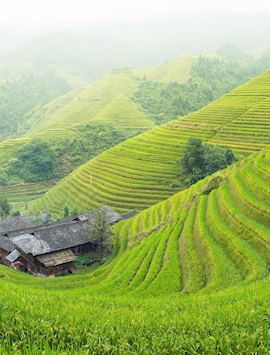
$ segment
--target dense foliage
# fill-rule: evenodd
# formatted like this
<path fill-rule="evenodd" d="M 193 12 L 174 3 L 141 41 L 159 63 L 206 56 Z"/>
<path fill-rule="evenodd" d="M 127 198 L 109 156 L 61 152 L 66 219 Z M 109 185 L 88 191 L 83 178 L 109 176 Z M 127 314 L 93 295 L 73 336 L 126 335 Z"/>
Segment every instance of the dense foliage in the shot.
<path fill-rule="evenodd" d="M 27 182 L 36 181 L 40 181 L 50 179 L 55 177 L 55 173 L 56 157 L 55 151 L 51 148 L 50 144 L 44 141 L 36 139 L 29 143 L 25 144 L 18 153 L 16 160 L 13 160 L 8 168 L 8 174 L 11 174 L 17 176 L 22 180 Z"/>
<path fill-rule="evenodd" d="M 207 176 L 212 174 L 217 171 L 225 168 L 234 162 L 235 158 L 234 154 L 231 149 L 224 149 L 220 147 L 203 143 L 201 139 L 195 137 L 191 137 L 187 142 L 180 163 L 182 170 L 187 176 L 186 183 L 190 185 Z"/>
<path fill-rule="evenodd" d="M 138 130 L 116 129 L 110 125 L 84 125 L 75 129 L 70 137 L 49 140 L 35 139 L 28 143 L 24 144 L 22 148 L 18 151 L 16 159 L 11 160 L 9 164 L 0 173 L 0 184 L 15 183 L 18 181 L 33 182 L 43 181 L 56 178 L 60 178 L 69 173 L 80 165 L 104 151 L 134 135 L 141 133 Z"/>
<path fill-rule="evenodd" d="M 15 79 L 13 78 L 0 83 L 0 140 L 8 136 L 11 136 L 23 132 L 31 127 L 31 122 L 28 122 L 34 111 L 42 105 L 47 103 L 51 100 L 65 93 L 71 89 L 70 85 L 62 79 L 50 73 L 43 74 L 35 72 L 30 72 Z"/>
<path fill-rule="evenodd" d="M 93 244 L 94 243 L 102 252 L 107 253 L 108 253 L 112 250 L 113 246 L 112 241 L 112 235 L 109 224 L 108 223 L 108 217 L 107 213 L 105 209 L 99 208 L 100 209 L 95 209 L 93 212 L 93 218 L 90 218 L 88 224 L 89 222 L 89 227 L 90 231 L 89 238 Z"/>
<path fill-rule="evenodd" d="M 85 162 L 106 150 L 116 145 L 130 137 L 139 133 L 141 131 L 128 129 L 116 129 L 110 124 L 103 125 L 99 124 L 93 125 L 83 125 L 75 129 L 71 137 L 68 137 L 64 139 L 54 141 L 53 145 L 58 153 L 60 162 L 57 167 L 57 176 L 62 176 L 71 171 Z"/>
<path fill-rule="evenodd" d="M 189 80 L 185 83 L 180 84 L 176 82 L 166 84 L 160 82 L 143 79 L 138 88 L 133 95 L 133 100 L 141 106 L 145 113 L 147 113 L 151 119 L 158 123 L 166 122 L 178 116 L 182 116 L 199 109 L 255 75 L 265 70 L 270 67 L 270 58 L 266 56 L 256 62 L 252 61 L 247 66 L 238 61 L 226 61 L 221 59 L 201 56 L 192 64 Z"/>

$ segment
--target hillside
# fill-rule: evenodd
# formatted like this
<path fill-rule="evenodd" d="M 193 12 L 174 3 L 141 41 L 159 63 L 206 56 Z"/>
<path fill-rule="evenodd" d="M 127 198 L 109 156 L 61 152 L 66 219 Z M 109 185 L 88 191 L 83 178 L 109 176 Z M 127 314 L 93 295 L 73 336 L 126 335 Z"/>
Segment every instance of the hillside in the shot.
<path fill-rule="evenodd" d="M 56 136 L 61 136 L 72 132 L 72 128 L 79 125 L 89 123 L 94 123 L 96 119 L 101 122 L 114 124 L 117 129 L 118 120 L 125 121 L 125 128 L 150 128 L 154 124 L 149 120 L 140 112 L 139 108 L 136 108 L 130 98 L 133 91 L 138 84 L 138 78 L 131 72 L 121 72 L 111 74 L 84 89 L 70 93 L 58 99 L 43 107 L 35 116 L 36 122 L 33 122 L 32 127 L 28 134 L 31 136 L 39 134 L 43 135 L 50 134 Z M 134 121 L 134 112 L 138 115 Z M 115 112 L 119 112 L 117 117 Z M 121 127 L 124 125 L 120 123 Z M 136 124 L 138 118 L 138 123 Z"/>
<path fill-rule="evenodd" d="M 52 36 L 45 36 L 37 39 L 1 56 L 0 61 L 0 141 L 4 139 L 17 137 L 26 133 L 29 128 L 29 118 L 38 111 L 42 106 L 72 90 L 88 85 L 108 70 L 100 70 L 92 68 L 83 55 L 79 56 L 79 52 L 83 52 L 83 43 L 78 41 L 76 36 L 67 38 L 64 34 L 59 34 Z"/>
<path fill-rule="evenodd" d="M 77 89 L 66 94 L 37 109 L 23 120 L 24 129 L 28 132 L 21 136 L 0 142 L 0 160 L 2 168 L 0 175 L 0 185 L 11 185 L 36 182 L 39 187 L 42 180 L 51 179 L 60 179 L 67 175 L 76 168 L 99 154 L 131 137 L 162 123 L 200 108 L 248 79 L 251 75 L 247 69 L 236 63 L 225 62 L 216 58 L 203 57 L 195 58 L 186 55 L 152 68 L 146 68 L 152 73 L 151 80 L 127 68 L 115 71 L 85 88 Z M 20 158 L 33 142 L 39 139 L 39 145 L 46 143 L 54 156 L 53 162 L 54 168 L 50 173 L 45 172 L 44 176 L 33 174 L 31 170 Z M 7 196 L 11 196 L 11 186 L 6 186 L 6 191 L 2 186 L 1 193 Z M 189 74 L 186 82 L 182 82 L 188 66 Z M 38 196 L 39 192 L 44 194 L 44 187 L 38 192 L 38 186 L 36 192 L 33 196 Z M 20 191 L 20 198 L 17 202 L 23 202 L 23 195 Z M 25 196 L 25 201 L 29 201 L 29 192 Z M 173 77 L 174 82 L 165 82 Z M 14 193 L 12 199 L 14 204 Z"/>
<path fill-rule="evenodd" d="M 135 70 L 135 74 L 142 78 L 146 78 L 146 79 L 165 83 L 176 82 L 182 83 L 187 81 L 190 76 L 190 72 L 192 64 L 195 58 L 191 55 L 187 54 L 184 54 L 172 60 L 167 61 L 163 64 L 158 65 L 139 69 Z"/>
<path fill-rule="evenodd" d="M 109 75 L 84 89 L 78 89 L 52 101 L 38 110 L 24 121 L 24 125 L 29 128 L 27 134 L 21 137 L 0 141 L 0 160 L 3 174 L 9 176 L 5 179 L 9 184 L 24 181 L 10 166 L 17 157 L 21 149 L 33 140 L 38 139 L 48 142 L 55 151 L 58 157 L 58 165 L 62 167 L 55 177 L 62 177 L 87 160 L 92 157 L 133 135 L 151 128 L 155 125 L 130 98 L 131 94 L 139 81 L 131 72 L 121 72 Z M 0 186 L 1 184 L 1 174 L 0 175 Z"/>
<path fill-rule="evenodd" d="M 47 192 L 43 197 L 30 204 L 29 211 L 34 212 L 42 210 L 49 210 L 57 215 L 62 214 L 63 206 L 85 210 L 92 206 L 103 204 L 111 206 L 120 211 L 135 209 L 142 210 L 168 197 L 178 190 L 176 179 L 180 173 L 177 167 L 177 163 L 181 157 L 181 153 L 186 142 L 190 136 L 197 136 L 208 142 L 231 148 L 240 155 L 246 155 L 260 150 L 269 145 L 270 141 L 269 121 L 270 117 L 269 105 L 270 101 L 270 72 L 266 72 L 238 88 L 199 111 L 168 123 L 132 138 L 101 154 L 80 167 Z M 92 180 L 92 186 L 88 185 Z"/>
<path fill-rule="evenodd" d="M 62 77 L 57 76 L 50 72 L 46 73 L 38 71 L 29 71 L 13 78 L 9 78 L 5 80 L 1 80 L 1 72 L 0 75 L 0 142 L 5 139 L 11 137 L 15 137 L 24 133 L 27 129 L 27 125 L 28 117 L 32 115 L 43 105 L 73 89 L 73 87 Z M 12 69 L 6 69 L 13 73 Z M 0 64 L 0 71 L 1 69 L 1 62 Z"/>
<path fill-rule="evenodd" d="M 10 349 L 10 342 L 17 352 L 23 349 L 38 353 L 44 348 L 49 352 L 80 352 L 83 348 L 83 353 L 103 352 L 124 354 L 139 353 L 164 353 L 168 354 L 191 353 L 252 353 L 255 349 L 260 353 L 267 353 L 269 346 L 268 328 L 269 308 L 269 216 L 270 150 L 246 158 L 231 167 L 204 180 L 141 213 L 129 220 L 118 223 L 114 228 L 115 250 L 111 258 L 104 265 L 83 274 L 51 279 L 40 279 L 0 266 L 0 301 L 3 309 L 0 329 L 6 340 L 0 344 L 2 352 Z M 220 176 L 218 185 L 211 189 L 216 175 Z M 10 322 L 15 312 L 17 318 Z"/>

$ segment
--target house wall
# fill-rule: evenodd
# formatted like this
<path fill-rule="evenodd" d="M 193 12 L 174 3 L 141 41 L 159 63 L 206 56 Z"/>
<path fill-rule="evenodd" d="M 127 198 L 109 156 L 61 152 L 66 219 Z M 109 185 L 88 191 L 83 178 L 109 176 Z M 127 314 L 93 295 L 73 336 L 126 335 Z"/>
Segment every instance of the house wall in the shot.
<path fill-rule="evenodd" d="M 34 257 L 31 257 L 33 256 L 27 254 L 23 254 L 22 261 L 23 264 L 27 270 L 27 272 L 35 274 L 40 274 L 46 276 L 59 276 L 68 273 L 70 273 L 70 270 L 73 266 L 73 262 L 71 262 L 52 267 L 46 267 L 42 264 Z"/>
<path fill-rule="evenodd" d="M 53 267 L 47 268 L 43 267 L 42 270 L 42 274 L 46 275 L 47 276 L 58 276 L 70 273 L 72 272 L 70 271 L 73 266 L 73 262 L 69 262 L 69 263 L 64 264 Z"/>
<path fill-rule="evenodd" d="M 4 250 L 0 248 L 0 260 L 8 255 L 9 253 Z"/>
<path fill-rule="evenodd" d="M 78 256 L 86 254 L 90 252 L 91 251 L 95 250 L 96 246 L 92 243 L 91 242 L 84 244 L 76 246 L 76 247 L 71 248 L 71 249 L 76 256 Z"/>

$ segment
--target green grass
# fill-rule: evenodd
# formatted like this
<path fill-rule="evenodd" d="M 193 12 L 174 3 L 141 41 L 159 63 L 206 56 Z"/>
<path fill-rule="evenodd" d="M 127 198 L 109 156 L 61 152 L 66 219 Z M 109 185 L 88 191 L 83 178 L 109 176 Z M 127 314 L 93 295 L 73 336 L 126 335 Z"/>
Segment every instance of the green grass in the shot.
<path fill-rule="evenodd" d="M 29 210 L 34 212 L 48 208 L 57 215 L 62 214 L 62 206 L 65 205 L 82 210 L 101 204 L 109 205 L 120 211 L 135 209 L 142 210 L 155 204 L 174 194 L 179 189 L 172 184 L 178 172 L 177 163 L 181 157 L 185 145 L 189 136 L 197 136 L 210 143 L 231 148 L 237 153 L 244 156 L 262 149 L 270 144 L 270 133 L 269 129 L 270 117 L 270 73 L 266 72 L 198 111 L 129 139 L 115 147 L 104 152 L 80 167 L 64 179 L 41 198 L 32 203 Z M 91 175 L 92 186 L 89 184 Z"/>
<path fill-rule="evenodd" d="M 213 176 L 209 177 L 144 211 L 130 219 L 120 222 L 113 227 L 115 248 L 110 259 L 104 264 L 77 275 L 47 279 L 37 278 L 0 266 L 0 352 L 5 353 L 22 353 L 26 354 L 47 353 L 90 354 L 94 353 L 123 354 L 214 354 L 256 353 L 267 354 L 269 349 L 269 308 L 270 218 L 265 218 L 270 212 L 263 203 L 269 199 L 270 165 L 270 150 L 265 150 L 248 157 L 217 174 L 222 176 L 222 184 L 208 195 L 203 193 Z"/>

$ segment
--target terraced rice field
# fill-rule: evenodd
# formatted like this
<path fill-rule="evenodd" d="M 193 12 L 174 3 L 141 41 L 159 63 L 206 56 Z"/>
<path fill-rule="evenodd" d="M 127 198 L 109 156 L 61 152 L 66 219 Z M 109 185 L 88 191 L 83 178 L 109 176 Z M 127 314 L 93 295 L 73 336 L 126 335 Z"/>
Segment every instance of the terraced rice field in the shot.
<path fill-rule="evenodd" d="M 6 166 L 10 160 L 14 159 L 15 158 L 18 151 L 24 144 L 28 143 L 31 139 L 26 137 L 27 138 L 22 138 L 6 140 L 2 142 L 0 142 L 0 165 L 2 168 Z"/>
<path fill-rule="evenodd" d="M 125 211 L 135 209 L 142 210 L 174 194 L 178 190 L 170 184 L 177 174 L 177 163 L 181 157 L 187 139 L 192 136 L 200 137 L 207 142 L 231 148 L 237 153 L 245 155 L 258 151 L 270 144 L 270 72 L 266 72 L 202 109 L 185 117 L 181 118 L 132 138 L 94 158 L 67 177 L 42 197 L 31 204 L 29 211 L 49 210 L 57 215 L 61 215 L 64 204 L 80 210 L 86 210 L 99 204 L 109 205 L 119 211 Z"/>
<path fill-rule="evenodd" d="M 37 183 L 32 183 L 12 185 L 4 186 L 0 186 L 0 199 L 7 199 L 12 205 L 14 209 L 24 207 L 26 202 L 27 203 L 39 197 L 49 190 L 57 181 L 49 182 Z"/>
<path fill-rule="evenodd" d="M 9 161 L 16 158 L 18 150 L 26 143 L 35 138 L 40 138 L 48 141 L 64 139 L 70 137 L 74 134 L 74 129 L 86 124 L 110 124 L 116 129 L 123 130 L 144 130 L 151 129 L 154 125 L 153 121 L 147 118 L 143 112 L 133 102 L 130 98 L 131 94 L 140 81 L 132 72 L 129 73 L 116 73 L 107 76 L 86 88 L 74 91 L 54 100 L 40 109 L 31 119 L 31 129 L 22 137 L 14 139 L 8 139 L 0 143 L 0 162 L 1 166 L 5 166 Z"/>
<path fill-rule="evenodd" d="M 53 279 L 39 279 L 0 267 L 0 302 L 1 306 L 0 339 L 0 351 L 10 350 L 40 353 L 41 349 L 47 353 L 70 353 L 89 354 L 93 353 L 124 354 L 227 354 L 268 353 L 270 344 L 269 338 L 270 250 L 270 150 L 253 154 L 223 171 L 207 178 L 189 188 L 146 210 L 129 220 L 123 221 L 114 226 L 115 249 L 111 258 L 103 265 L 83 274 Z M 220 175 L 222 180 L 218 188 L 206 193 L 207 187 L 215 175 Z"/>

